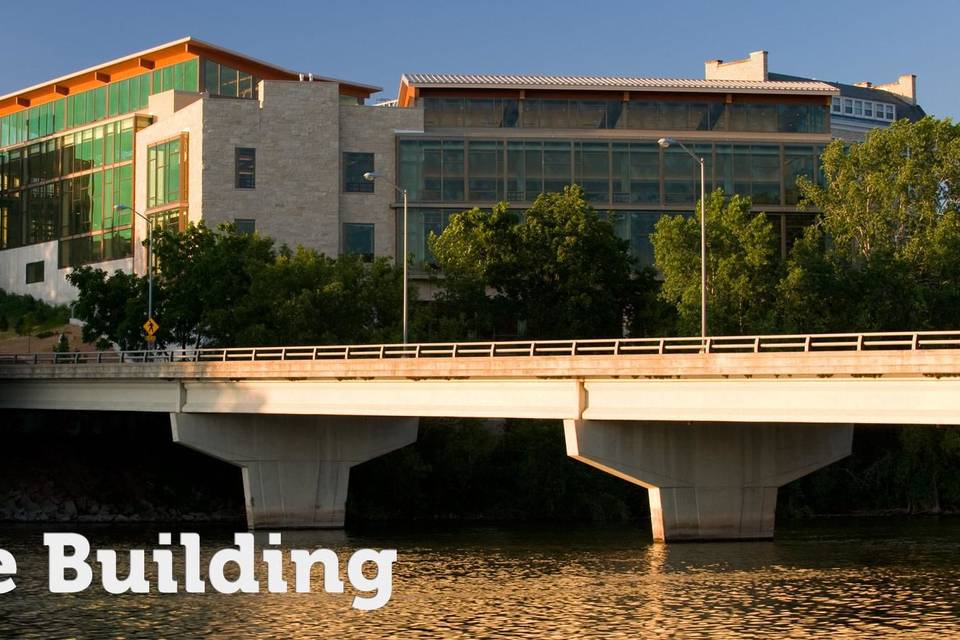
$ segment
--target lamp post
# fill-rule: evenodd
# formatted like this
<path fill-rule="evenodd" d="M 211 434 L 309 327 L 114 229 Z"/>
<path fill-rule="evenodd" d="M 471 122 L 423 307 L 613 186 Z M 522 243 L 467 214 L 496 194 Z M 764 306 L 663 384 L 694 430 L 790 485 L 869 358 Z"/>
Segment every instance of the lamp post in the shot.
<path fill-rule="evenodd" d="M 707 311 L 706 288 L 707 273 L 706 250 L 705 175 L 705 162 L 704 157 L 695 155 L 682 143 L 675 139 L 666 137 L 658 139 L 658 144 L 662 149 L 666 149 L 673 145 L 677 145 L 700 164 L 701 210 L 701 325 L 701 338 L 705 339 L 707 335 Z"/>
<path fill-rule="evenodd" d="M 402 310 L 402 343 L 405 345 L 408 341 L 408 197 L 407 190 L 384 178 L 382 174 L 378 172 L 367 172 L 362 175 L 364 179 L 372 183 L 378 179 L 382 180 L 401 192 L 403 205 L 402 243 L 403 265 Z"/>
<path fill-rule="evenodd" d="M 153 319 L 153 270 L 152 247 L 152 231 L 153 225 L 147 217 L 126 204 L 116 204 L 113 210 L 118 211 L 128 210 L 145 221 L 148 227 L 148 320 Z"/>

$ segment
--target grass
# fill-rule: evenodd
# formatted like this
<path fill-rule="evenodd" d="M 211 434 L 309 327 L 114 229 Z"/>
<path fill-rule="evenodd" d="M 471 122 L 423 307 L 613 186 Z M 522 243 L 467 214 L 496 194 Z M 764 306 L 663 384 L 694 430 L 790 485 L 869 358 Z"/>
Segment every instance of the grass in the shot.
<path fill-rule="evenodd" d="M 21 295 L 8 293 L 0 288 L 0 335 L 5 337 L 9 333 L 16 335 L 34 335 L 51 331 L 68 323 L 70 316 L 69 306 L 63 305 L 50 305 L 29 295 Z"/>

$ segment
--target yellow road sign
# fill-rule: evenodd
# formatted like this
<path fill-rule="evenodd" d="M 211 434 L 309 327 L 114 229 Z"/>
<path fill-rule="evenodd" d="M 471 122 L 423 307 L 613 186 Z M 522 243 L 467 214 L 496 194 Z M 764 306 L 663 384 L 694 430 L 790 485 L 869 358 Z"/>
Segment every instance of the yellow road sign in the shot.
<path fill-rule="evenodd" d="M 159 329 L 159 324 L 151 317 L 143 326 L 144 329 L 148 336 L 154 336 Z"/>

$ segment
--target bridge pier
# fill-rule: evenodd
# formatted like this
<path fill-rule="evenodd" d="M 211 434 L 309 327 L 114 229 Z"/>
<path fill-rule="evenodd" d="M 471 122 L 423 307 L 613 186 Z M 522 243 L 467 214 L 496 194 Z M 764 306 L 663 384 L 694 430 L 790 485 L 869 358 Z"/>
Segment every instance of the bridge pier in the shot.
<path fill-rule="evenodd" d="M 766 539 L 773 538 L 777 491 L 779 487 L 849 455 L 851 451 L 853 426 L 848 424 L 774 424 L 715 422 L 669 422 L 566 420 L 564 426 L 567 451 L 569 456 L 648 489 L 654 540 L 660 541 L 739 539 Z"/>
<path fill-rule="evenodd" d="M 343 527 L 350 467 L 416 442 L 419 419 L 354 416 L 316 416 L 310 415 L 170 413 L 174 441 L 206 454 L 241 467 L 242 471 L 248 528 L 252 529 L 271 528 L 334 528 Z"/>

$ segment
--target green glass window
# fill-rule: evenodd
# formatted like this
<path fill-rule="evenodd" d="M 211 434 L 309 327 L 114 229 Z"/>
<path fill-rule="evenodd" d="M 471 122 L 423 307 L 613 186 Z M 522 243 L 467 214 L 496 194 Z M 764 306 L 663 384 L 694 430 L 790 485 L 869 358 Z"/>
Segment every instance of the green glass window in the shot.
<path fill-rule="evenodd" d="M 230 97 L 238 97 L 238 88 L 239 84 L 238 75 L 238 71 L 224 65 L 220 65 L 220 82 L 218 95 Z"/>
<path fill-rule="evenodd" d="M 147 148 L 147 208 L 153 208 L 172 203 L 179 203 L 182 199 L 181 179 L 182 147 L 181 139 L 177 138 L 163 143 L 152 145 Z"/>
<path fill-rule="evenodd" d="M 170 209 L 151 214 L 150 218 L 154 225 L 166 230 L 177 232 L 183 231 L 186 227 L 186 209 Z"/>
<path fill-rule="evenodd" d="M 204 60 L 204 90 L 211 95 L 219 95 L 219 71 L 220 65 L 210 60 Z"/>
<path fill-rule="evenodd" d="M 368 260 L 372 260 L 374 253 L 374 224 L 346 223 L 343 226 L 343 241 L 344 253 L 349 254 L 359 255 Z"/>

